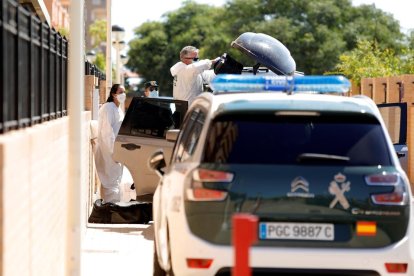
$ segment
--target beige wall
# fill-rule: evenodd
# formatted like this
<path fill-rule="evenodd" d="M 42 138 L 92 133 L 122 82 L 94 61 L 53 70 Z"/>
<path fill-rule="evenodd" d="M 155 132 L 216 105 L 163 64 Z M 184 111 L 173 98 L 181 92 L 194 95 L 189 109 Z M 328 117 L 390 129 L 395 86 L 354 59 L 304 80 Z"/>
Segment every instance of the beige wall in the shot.
<path fill-rule="evenodd" d="M 44 3 L 49 13 L 51 22 L 51 27 L 53 27 L 57 30 L 61 29 L 59 28 L 64 28 L 69 31 L 70 27 L 70 21 L 68 9 L 68 5 L 67 1 L 55 0 L 43 0 Z"/>
<path fill-rule="evenodd" d="M 65 275 L 65 246 L 67 235 L 67 212 L 70 207 L 67 198 L 67 191 L 73 185 L 82 185 L 82 201 L 81 229 L 86 229 L 86 223 L 89 204 L 88 199 L 89 187 L 94 178 L 93 171 L 89 134 L 90 112 L 84 111 L 84 137 L 82 145 L 82 157 L 88 166 L 84 171 L 83 183 L 68 183 L 68 164 L 69 160 L 68 145 L 68 117 L 63 118 L 44 123 L 25 129 L 11 132 L 0 136 L 0 160 L 1 164 L 0 177 L 0 205 L 1 209 L 0 222 L 0 275 L 14 276 L 29 275 L 35 276 L 54 275 Z"/>

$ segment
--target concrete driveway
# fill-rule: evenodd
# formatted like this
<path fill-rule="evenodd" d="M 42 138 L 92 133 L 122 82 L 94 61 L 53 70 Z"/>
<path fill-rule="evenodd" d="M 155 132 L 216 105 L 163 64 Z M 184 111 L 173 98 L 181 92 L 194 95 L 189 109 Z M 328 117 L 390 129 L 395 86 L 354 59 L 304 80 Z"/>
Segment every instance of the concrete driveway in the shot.
<path fill-rule="evenodd" d="M 153 273 L 153 224 L 144 225 L 140 224 L 123 224 L 119 225 L 113 224 L 89 224 L 82 245 L 81 271 L 83 276 L 101 276 L 128 275 L 151 276 Z"/>

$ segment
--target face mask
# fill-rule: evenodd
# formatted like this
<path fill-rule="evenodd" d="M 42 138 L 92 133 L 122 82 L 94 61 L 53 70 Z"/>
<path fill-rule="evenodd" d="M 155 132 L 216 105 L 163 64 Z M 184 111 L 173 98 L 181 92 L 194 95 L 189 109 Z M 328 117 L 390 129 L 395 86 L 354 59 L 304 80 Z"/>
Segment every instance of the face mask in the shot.
<path fill-rule="evenodd" d="M 116 96 L 118 101 L 121 103 L 124 103 L 126 99 L 126 94 L 124 93 L 120 94 L 119 94 Z"/>
<path fill-rule="evenodd" d="M 158 91 L 151 91 L 149 97 L 158 97 Z"/>

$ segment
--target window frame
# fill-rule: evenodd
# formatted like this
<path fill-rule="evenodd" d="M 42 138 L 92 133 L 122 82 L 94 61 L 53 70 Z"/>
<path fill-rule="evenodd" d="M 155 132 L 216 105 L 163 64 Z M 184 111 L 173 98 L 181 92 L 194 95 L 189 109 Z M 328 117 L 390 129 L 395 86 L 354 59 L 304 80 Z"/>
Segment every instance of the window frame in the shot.
<path fill-rule="evenodd" d="M 191 159 L 194 155 L 196 149 L 199 144 L 200 137 L 207 118 L 207 112 L 203 107 L 197 106 L 188 112 L 183 122 L 181 130 L 178 138 L 174 147 L 171 162 L 177 163 L 181 163 Z M 196 142 L 192 145 L 192 149 L 188 156 L 184 158 L 183 156 L 185 153 L 185 149 L 188 149 L 188 144 L 193 137 L 192 135 L 195 131 L 199 131 L 196 135 Z M 203 121 L 199 121 L 201 116 L 203 116 Z M 196 128 L 197 126 L 201 126 L 197 129 Z"/>

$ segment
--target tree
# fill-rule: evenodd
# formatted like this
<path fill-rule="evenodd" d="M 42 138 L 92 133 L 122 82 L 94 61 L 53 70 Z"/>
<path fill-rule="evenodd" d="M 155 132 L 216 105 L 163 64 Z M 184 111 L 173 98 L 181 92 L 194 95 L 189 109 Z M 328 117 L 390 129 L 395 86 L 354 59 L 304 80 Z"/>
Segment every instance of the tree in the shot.
<path fill-rule="evenodd" d="M 96 57 L 94 63 L 99 70 L 103 72 L 105 72 L 106 64 L 106 60 L 105 56 L 102 52 L 98 52 L 97 54 L 96 52 Z"/>
<path fill-rule="evenodd" d="M 412 29 L 409 33 L 407 38 L 408 42 L 408 44 L 409 48 L 414 49 L 414 29 Z"/>
<path fill-rule="evenodd" d="M 217 8 L 207 5 L 196 4 L 192 1 L 186 1 L 179 10 L 164 15 L 166 22 L 146 22 L 134 30 L 135 38 L 129 44 L 130 49 L 128 53 L 130 58 L 127 65 L 131 70 L 139 73 L 146 81 L 151 80 L 158 80 L 161 95 L 172 95 L 172 78 L 169 68 L 179 60 L 179 53 L 182 48 L 187 45 L 192 45 L 200 49 L 200 57 L 213 58 L 220 55 L 221 49 L 227 48 L 225 40 L 220 32 L 216 33 L 217 29 L 216 23 L 223 12 L 221 8 Z"/>
<path fill-rule="evenodd" d="M 64 37 L 68 38 L 69 36 L 69 31 L 68 29 L 64 27 L 60 27 L 58 30 L 58 31 L 62 37 Z"/>
<path fill-rule="evenodd" d="M 282 42 L 290 51 L 297 64 L 297 70 L 302 71 L 306 74 L 321 74 L 336 70 L 336 65 L 341 62 L 339 58 L 343 53 L 351 51 L 356 48 L 360 40 L 376 41 L 376 47 L 380 50 L 388 49 L 398 55 L 402 55 L 404 50 L 404 34 L 401 33 L 399 23 L 390 15 L 376 8 L 372 5 L 353 7 L 350 0 L 314 0 L 310 1 L 296 0 L 228 0 L 224 7 L 216 7 L 199 4 L 188 0 L 177 10 L 164 15 L 162 22 L 147 22 L 135 29 L 135 38 L 130 43 L 129 61 L 128 65 L 145 79 L 159 81 L 163 95 L 171 95 L 172 87 L 172 78 L 168 69 L 177 62 L 180 49 L 187 45 L 193 45 L 200 48 L 200 58 L 213 58 L 226 52 L 247 67 L 254 65 L 254 61 L 239 51 L 230 46 L 231 42 L 244 32 L 266 33 Z"/>
<path fill-rule="evenodd" d="M 236 36 L 245 31 L 262 32 L 274 37 L 287 46 L 296 62 L 297 69 L 308 74 L 320 74 L 324 72 L 333 70 L 339 59 L 340 54 L 355 48 L 358 40 L 364 38 L 377 41 L 381 47 L 394 49 L 398 51 L 401 47 L 401 42 L 403 35 L 400 31 L 398 22 L 389 15 L 371 6 L 353 7 L 350 0 L 315 0 L 311 1 L 293 0 L 235 0 L 229 2 L 225 19 L 228 23 L 229 29 L 227 30 Z"/>
<path fill-rule="evenodd" d="M 381 49 L 378 44 L 379 43 L 362 40 L 357 43 L 357 47 L 351 51 L 340 56 L 340 62 L 336 67 L 338 73 L 342 74 L 351 79 L 357 84 L 360 84 L 360 79 L 368 77 L 376 77 L 389 76 L 414 73 L 414 67 L 412 63 L 413 51 L 406 49 L 403 50 L 401 55 L 396 54 L 392 49 Z"/>
<path fill-rule="evenodd" d="M 97 20 L 89 26 L 89 35 L 91 38 L 93 48 L 95 48 L 97 53 L 96 54 L 96 58 L 94 63 L 101 71 L 105 71 L 106 65 L 106 59 L 104 54 L 100 48 L 98 47 L 102 45 L 102 44 L 106 42 L 107 34 L 107 21 L 105 20 Z"/>
<path fill-rule="evenodd" d="M 107 34 L 107 21 L 105 20 L 97 20 L 89 26 L 89 35 L 91 38 L 93 48 L 97 48 L 98 47 L 104 42 L 106 42 Z"/>
<path fill-rule="evenodd" d="M 164 25 L 159 22 L 148 22 L 143 24 L 138 28 L 135 29 L 136 38 L 132 40 L 129 44 L 130 49 L 128 53 L 129 57 L 130 57 L 127 65 L 131 70 L 139 73 L 146 81 L 155 80 L 159 83 L 160 89 L 160 94 L 163 94 L 169 81 L 168 61 L 169 57 L 168 54 L 169 49 L 167 36 L 164 29 Z"/>

